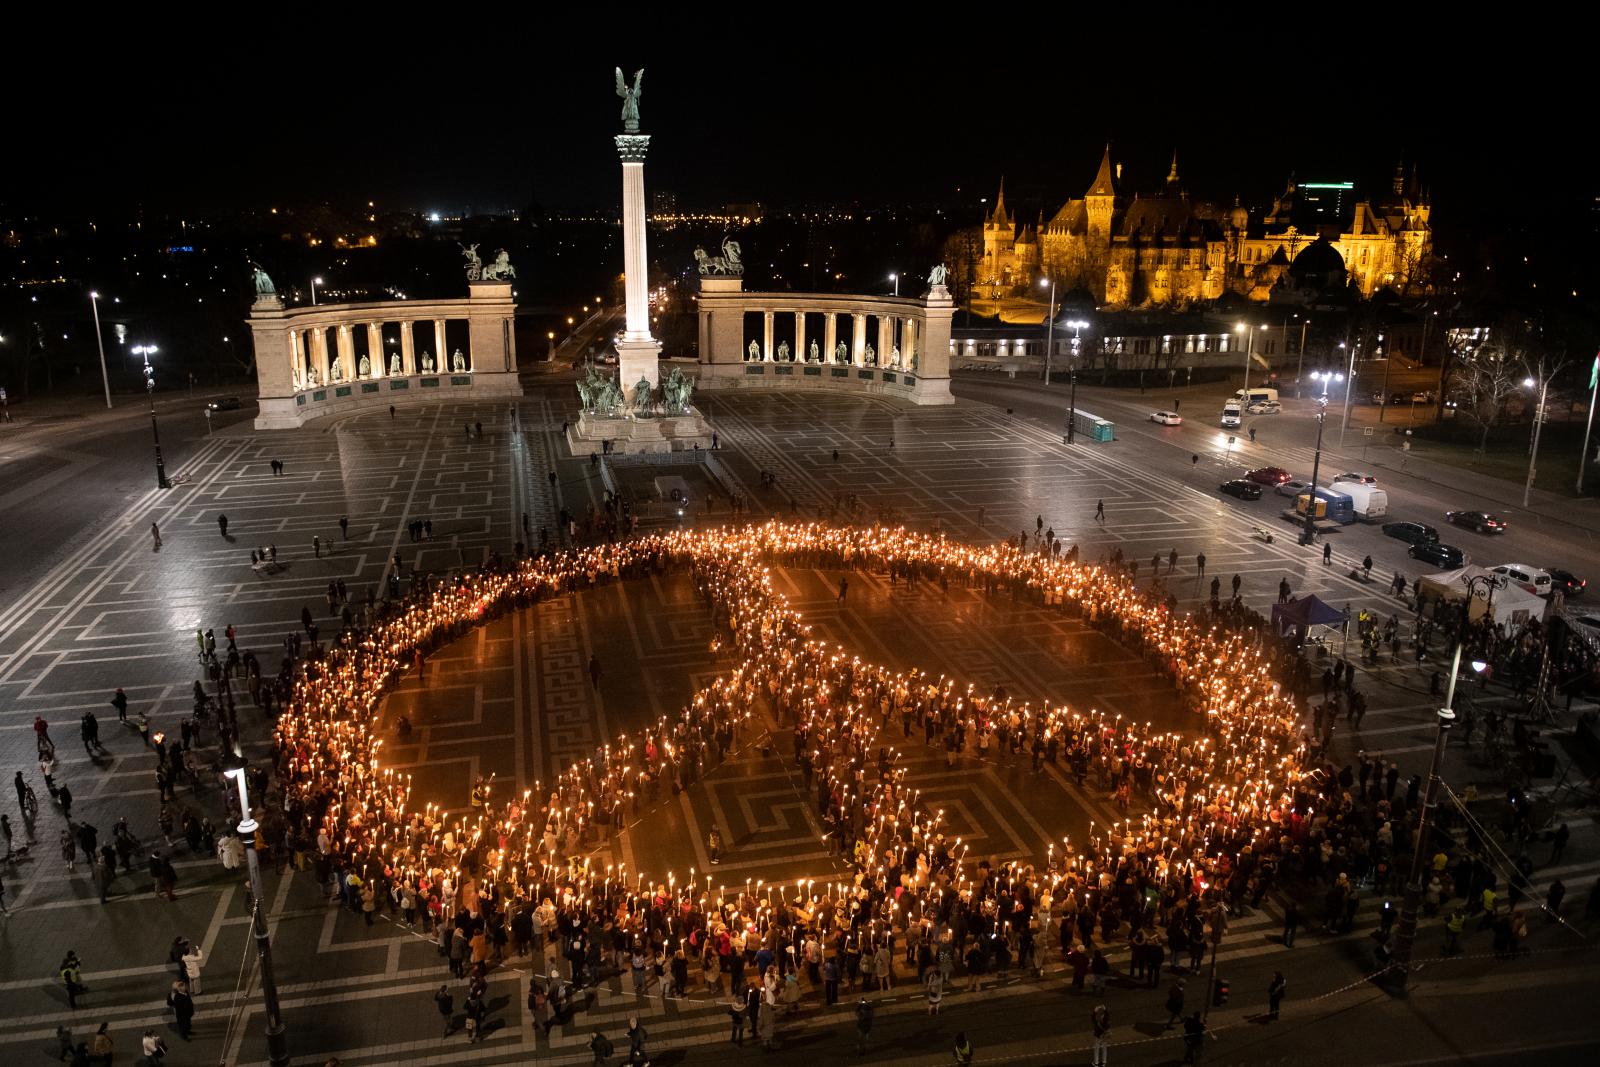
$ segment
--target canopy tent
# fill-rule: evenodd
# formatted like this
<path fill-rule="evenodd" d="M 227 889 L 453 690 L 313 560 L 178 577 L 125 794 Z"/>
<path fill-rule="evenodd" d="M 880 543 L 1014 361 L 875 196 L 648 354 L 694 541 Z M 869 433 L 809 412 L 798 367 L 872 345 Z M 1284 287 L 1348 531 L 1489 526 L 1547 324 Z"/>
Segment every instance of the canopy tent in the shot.
<path fill-rule="evenodd" d="M 1418 580 L 1418 597 L 1441 599 L 1452 602 L 1464 601 L 1469 595 L 1469 583 L 1476 578 L 1489 579 L 1477 582 L 1477 591 L 1469 610 L 1469 618 L 1474 621 L 1489 612 L 1496 622 L 1524 623 L 1531 618 L 1542 619 L 1549 605 L 1544 599 L 1513 584 L 1506 578 L 1481 567 L 1470 565 L 1459 569 L 1425 576 Z M 1493 583 L 1492 604 L 1490 594 L 1491 581 Z"/>
<path fill-rule="evenodd" d="M 1346 613 L 1327 604 L 1313 594 L 1286 603 L 1274 605 L 1272 612 L 1272 623 L 1277 633 L 1283 635 L 1293 628 L 1298 628 L 1308 635 L 1311 626 L 1320 625 L 1338 626 L 1344 624 L 1347 618 Z"/>

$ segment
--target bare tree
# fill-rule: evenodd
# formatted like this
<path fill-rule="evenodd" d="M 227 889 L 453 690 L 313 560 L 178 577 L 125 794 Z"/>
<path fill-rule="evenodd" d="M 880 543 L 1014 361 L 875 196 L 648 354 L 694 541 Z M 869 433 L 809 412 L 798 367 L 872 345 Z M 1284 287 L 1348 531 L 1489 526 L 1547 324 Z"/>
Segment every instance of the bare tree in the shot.
<path fill-rule="evenodd" d="M 1520 387 L 1526 361 L 1525 350 L 1515 342 L 1510 330 L 1497 327 L 1481 333 L 1476 339 L 1465 338 L 1453 343 L 1461 344 L 1443 392 L 1455 403 L 1459 416 L 1473 423 L 1481 432 L 1476 452 L 1485 452 L 1490 432 L 1503 421 L 1507 413 L 1507 401 Z"/>

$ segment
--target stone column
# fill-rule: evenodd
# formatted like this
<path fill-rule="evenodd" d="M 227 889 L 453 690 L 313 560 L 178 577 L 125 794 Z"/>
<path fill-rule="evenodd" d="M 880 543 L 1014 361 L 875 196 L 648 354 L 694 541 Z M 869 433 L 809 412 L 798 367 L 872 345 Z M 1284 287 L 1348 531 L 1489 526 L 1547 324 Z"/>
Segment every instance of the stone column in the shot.
<path fill-rule="evenodd" d="M 626 315 L 623 339 L 617 346 L 619 360 L 618 379 L 627 395 L 641 377 L 655 386 L 659 384 L 658 362 L 661 344 L 651 336 L 649 315 L 643 165 L 649 143 L 649 135 L 623 134 L 615 137 L 623 172 L 623 229 Z"/>
<path fill-rule="evenodd" d="M 374 378 L 386 377 L 388 373 L 387 358 L 383 350 L 383 343 L 381 323 L 365 323 L 368 339 L 367 346 L 368 358 L 372 367 L 372 374 Z"/>
<path fill-rule="evenodd" d="M 446 348 L 446 340 L 445 319 L 434 319 L 433 323 L 435 342 L 435 355 L 439 357 L 436 366 L 441 373 L 450 373 L 450 361 L 449 354 Z"/>
<path fill-rule="evenodd" d="M 289 362 L 290 374 L 289 381 L 293 389 L 297 377 L 303 384 L 304 366 L 303 354 L 300 349 L 299 334 L 295 329 L 284 330 L 287 343 L 286 348 Z M 257 345 L 261 345 L 261 335 L 258 334 L 255 339 Z M 258 353 L 258 368 L 260 358 Z"/>
<path fill-rule="evenodd" d="M 879 314 L 878 319 L 878 338 L 877 349 L 879 367 L 886 366 L 892 345 L 892 317 Z"/>
<path fill-rule="evenodd" d="M 319 385 L 325 385 L 329 382 L 331 369 L 329 355 L 326 342 L 326 332 L 323 326 L 312 327 L 311 342 L 313 364 L 316 368 Z"/>
<path fill-rule="evenodd" d="M 697 354 L 699 362 L 710 362 L 711 326 L 710 311 L 702 306 L 697 312 Z"/>
<path fill-rule="evenodd" d="M 913 355 L 917 350 L 920 339 L 917 332 L 917 319 L 909 317 L 903 320 L 901 345 L 902 351 L 902 368 L 908 372 L 911 371 Z"/>
<path fill-rule="evenodd" d="M 852 364 L 858 366 L 863 364 L 866 341 L 866 315 L 862 313 L 853 313 L 851 359 Z"/>
<path fill-rule="evenodd" d="M 348 382 L 356 378 L 356 367 L 354 355 L 353 337 L 347 324 L 340 324 L 337 328 L 336 342 L 338 358 L 343 367 L 343 380 Z"/>
<path fill-rule="evenodd" d="M 763 313 L 763 360 L 770 363 L 775 357 L 774 344 L 774 312 L 766 309 Z"/>
<path fill-rule="evenodd" d="M 824 333 L 823 352 L 824 362 L 833 363 L 837 341 L 837 317 L 835 312 L 827 310 L 824 314 Z"/>
<path fill-rule="evenodd" d="M 417 370 L 412 323 L 408 320 L 401 320 L 400 325 L 400 339 L 403 373 L 408 376 L 416 375 Z"/>
<path fill-rule="evenodd" d="M 258 381 L 259 413 L 254 423 L 258 429 L 294 427 L 300 422 L 299 408 L 295 401 L 294 373 L 298 366 L 299 347 L 296 332 L 286 323 L 286 310 L 277 294 L 263 294 L 256 297 L 249 319 Z"/>
<path fill-rule="evenodd" d="M 803 309 L 795 312 L 794 343 L 794 357 L 797 362 L 805 362 L 807 358 L 806 347 L 806 313 Z"/>

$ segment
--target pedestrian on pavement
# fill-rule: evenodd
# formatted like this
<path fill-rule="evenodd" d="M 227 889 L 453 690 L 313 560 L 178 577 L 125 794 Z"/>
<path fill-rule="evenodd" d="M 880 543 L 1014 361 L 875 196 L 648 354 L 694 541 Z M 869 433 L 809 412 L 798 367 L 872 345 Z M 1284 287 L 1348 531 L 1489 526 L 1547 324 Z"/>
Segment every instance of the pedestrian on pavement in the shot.
<path fill-rule="evenodd" d="M 320 558 L 320 535 L 313 535 L 313 540 L 314 558 Z"/>
<path fill-rule="evenodd" d="M 712 864 L 719 864 L 723 838 L 719 827 L 714 824 L 710 827 L 708 834 L 707 847 L 710 860 Z"/>
<path fill-rule="evenodd" d="M 109 1066 L 113 1061 L 114 1049 L 114 1043 L 109 1034 L 109 1022 L 102 1022 L 90 1044 L 89 1051 L 93 1056 L 95 1062 Z"/>
<path fill-rule="evenodd" d="M 961 1067 L 972 1064 L 974 1060 L 974 1048 L 963 1030 L 955 1035 L 953 1050 L 953 1056 L 955 1063 Z"/>
<path fill-rule="evenodd" d="M 1552 840 L 1552 853 L 1547 865 L 1552 865 L 1558 863 L 1562 857 L 1566 846 L 1570 838 L 1570 831 L 1567 823 L 1563 821 L 1554 833 Z"/>
<path fill-rule="evenodd" d="M 447 985 L 441 985 L 434 995 L 436 1007 L 443 1019 L 444 1029 L 443 1036 L 447 1038 L 452 1032 L 454 1028 L 453 1010 L 454 1006 L 453 999 Z"/>
<path fill-rule="evenodd" d="M 745 1011 L 746 1001 L 736 990 L 728 1005 L 728 1011 L 730 1019 L 730 1041 L 740 1048 L 743 1044 L 746 1016 Z"/>
<path fill-rule="evenodd" d="M 158 524 L 152 521 L 150 529 L 153 543 L 153 551 L 159 551 L 162 546 L 162 540 Z"/>
<path fill-rule="evenodd" d="M 648 1056 L 645 1049 L 647 1033 L 640 1023 L 637 1015 L 630 1015 L 629 1020 L 629 1027 L 626 1032 L 630 1045 L 629 1064 L 648 1064 Z"/>
<path fill-rule="evenodd" d="M 77 844 L 71 829 L 63 829 L 60 833 L 59 842 L 60 850 L 68 869 L 69 873 L 75 872 L 75 867 Z"/>
<path fill-rule="evenodd" d="M 937 968 L 929 968 L 924 983 L 929 1016 L 937 1016 L 942 998 L 944 982 L 941 974 Z"/>
<path fill-rule="evenodd" d="M 1232 578 L 1231 583 L 1233 598 L 1238 599 L 1242 581 L 1241 576 L 1237 573 Z"/>
<path fill-rule="evenodd" d="M 614 1051 L 613 1045 L 607 1037 L 599 1030 L 593 1030 L 591 1036 L 588 1047 L 592 1054 L 594 1067 L 605 1067 Z"/>
<path fill-rule="evenodd" d="M 80 722 L 80 733 L 86 752 L 93 759 L 101 747 L 98 737 L 98 721 L 92 711 L 86 711 Z"/>
<path fill-rule="evenodd" d="M 1295 936 L 1300 920 L 1300 913 L 1297 903 L 1292 900 L 1285 907 L 1283 930 L 1283 942 L 1286 948 L 1293 948 Z"/>
<path fill-rule="evenodd" d="M 866 1054 L 873 1023 L 873 1007 L 864 997 L 859 1000 L 855 1013 L 857 1034 L 856 1050 L 858 1054 Z"/>
<path fill-rule="evenodd" d="M 1184 1042 L 1185 1050 L 1182 1064 L 1198 1064 L 1202 1057 L 1206 1026 L 1200 1012 L 1196 1011 L 1184 1021 Z"/>
<path fill-rule="evenodd" d="M 228 522 L 227 515 L 218 513 L 218 522 L 220 533 L 223 538 L 227 537 Z"/>
<path fill-rule="evenodd" d="M 74 950 L 68 950 L 60 965 L 59 971 L 69 1002 L 69 1008 L 76 1009 L 76 998 L 78 994 L 87 992 L 86 988 L 80 983 L 81 973 L 81 962 Z"/>
<path fill-rule="evenodd" d="M 1325 566 L 1331 565 L 1332 550 L 1331 546 L 1331 542 L 1325 542 L 1323 550 L 1323 562 Z"/>
<path fill-rule="evenodd" d="M 588 669 L 591 679 L 593 687 L 597 692 L 602 673 L 601 664 L 596 655 L 592 654 L 589 663 Z"/>
<path fill-rule="evenodd" d="M 1254 443 L 1256 439 L 1256 429 L 1253 427 L 1251 427 L 1248 432 L 1249 439 L 1251 443 Z"/>
<path fill-rule="evenodd" d="M 1281 971 L 1275 971 L 1272 979 L 1268 986 L 1269 1010 L 1266 1018 L 1270 1021 L 1277 1021 L 1279 1017 L 1280 1005 L 1286 990 L 1287 984 L 1286 979 Z"/>
<path fill-rule="evenodd" d="M 173 1011 L 180 1037 L 187 1041 L 191 1039 L 192 1019 L 195 1011 L 193 999 L 185 983 L 175 981 L 167 998 L 167 1004 Z"/>
<path fill-rule="evenodd" d="M 1097 506 L 1094 518 L 1099 522 L 1104 523 L 1105 519 L 1104 504 L 1102 499 L 1097 499 Z"/>
<path fill-rule="evenodd" d="M 63 816 L 70 821 L 73 798 L 72 792 L 68 786 L 63 785 L 59 788 L 58 799 L 62 810 Z"/>
<path fill-rule="evenodd" d="M 1096 1006 L 1091 1013 L 1091 1025 L 1093 1037 L 1093 1054 L 1092 1067 L 1106 1067 L 1111 1022 L 1108 1006 L 1102 1003 Z"/>
<path fill-rule="evenodd" d="M 838 589 L 836 600 L 836 604 L 844 604 L 846 601 L 849 585 L 847 577 L 841 577 Z"/>
<path fill-rule="evenodd" d="M 200 981 L 204 952 L 198 943 L 191 943 L 186 951 L 181 957 L 181 963 L 184 971 L 186 984 L 190 993 L 198 996 L 202 991 Z"/>
<path fill-rule="evenodd" d="M 1373 564 L 1372 558 L 1369 554 L 1364 557 L 1362 565 L 1365 579 L 1370 581 L 1370 574 Z"/>
<path fill-rule="evenodd" d="M 341 531 L 342 539 L 347 540 L 349 523 L 348 516 L 342 514 L 339 520 L 339 524 Z"/>
<path fill-rule="evenodd" d="M 1169 1013 L 1169 1018 L 1165 1025 L 1165 1029 L 1172 1029 L 1183 1014 L 1184 1002 L 1184 983 L 1183 979 L 1176 979 L 1169 990 L 1165 1006 Z"/>
<path fill-rule="evenodd" d="M 147 1029 L 144 1033 L 142 1039 L 142 1051 L 145 1058 L 151 1064 L 160 1065 L 168 1050 L 163 1040 L 154 1029 Z"/>

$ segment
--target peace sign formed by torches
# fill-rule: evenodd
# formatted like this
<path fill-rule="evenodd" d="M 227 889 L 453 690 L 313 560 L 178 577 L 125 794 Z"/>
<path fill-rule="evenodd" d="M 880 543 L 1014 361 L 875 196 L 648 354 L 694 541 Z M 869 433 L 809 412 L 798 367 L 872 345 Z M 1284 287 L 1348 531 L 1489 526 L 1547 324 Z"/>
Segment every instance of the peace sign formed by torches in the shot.
<path fill-rule="evenodd" d="M 818 808 L 852 873 L 818 897 L 814 880 L 765 890 L 783 905 L 825 911 L 873 909 L 867 931 L 948 914 L 952 897 L 989 908 L 996 894 L 1026 897 L 1062 886 L 1104 889 L 1108 871 L 1132 862 L 1155 879 L 1204 885 L 1227 871 L 1240 849 L 1274 839 L 1302 770 L 1293 704 L 1243 637 L 1178 616 L 1102 567 L 1004 546 L 976 547 L 899 529 L 771 523 L 734 529 L 674 532 L 548 556 L 469 575 L 411 602 L 353 643 L 348 637 L 296 680 L 291 703 L 277 725 L 279 772 L 298 809 L 316 814 L 344 864 L 371 864 L 470 908 L 481 892 L 517 893 L 629 915 L 654 907 L 682 916 L 765 929 L 771 903 L 748 891 L 729 895 L 671 871 L 651 882 L 622 866 L 600 872 L 583 853 L 592 838 L 637 817 L 662 780 L 691 784 L 709 745 L 727 742 L 764 700 L 795 737 L 795 755 L 812 769 Z M 501 801 L 487 782 L 471 819 L 452 819 L 434 803 L 411 806 L 411 777 L 383 767 L 376 719 L 383 694 L 419 650 L 458 635 L 488 616 L 542 599 L 670 568 L 687 568 L 713 614 L 719 637 L 741 658 L 738 666 L 699 691 L 682 711 L 637 734 L 619 736 L 556 778 Z M 1076 608 L 1166 669 L 1199 717 L 1200 733 L 1191 739 L 1092 711 L 984 697 L 944 676 L 894 671 L 812 638 L 810 629 L 774 588 L 768 567 L 909 567 Z M 969 870 L 966 844 L 944 842 L 941 812 L 926 810 L 879 732 L 896 704 L 941 717 L 959 731 L 1003 730 L 1017 753 L 1024 737 L 1057 744 L 1103 776 L 1135 766 L 1148 773 L 1156 812 L 1092 831 L 1083 847 L 1048 848 L 1043 888 L 1030 865 Z M 868 775 L 869 753 L 882 748 L 876 781 Z"/>

